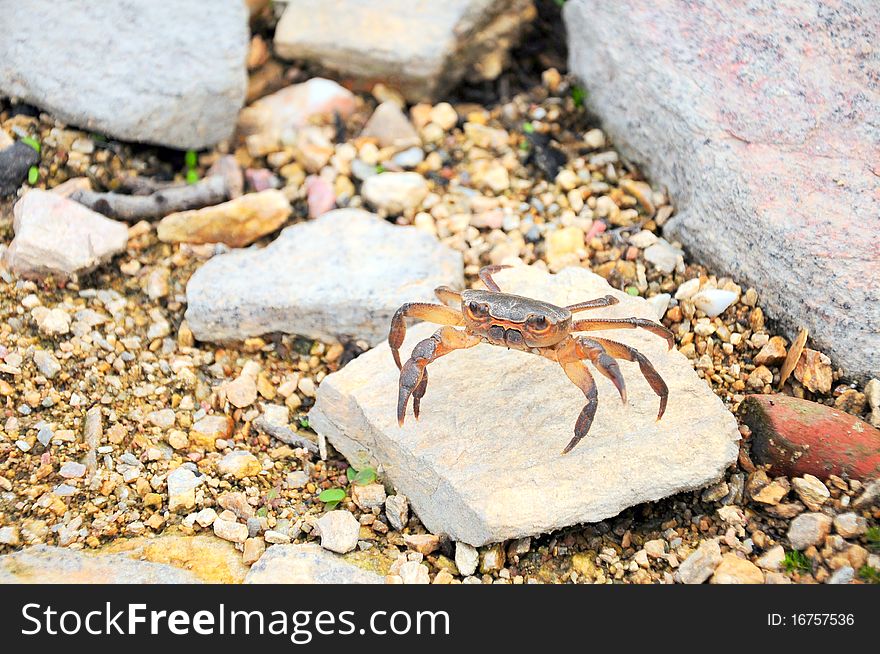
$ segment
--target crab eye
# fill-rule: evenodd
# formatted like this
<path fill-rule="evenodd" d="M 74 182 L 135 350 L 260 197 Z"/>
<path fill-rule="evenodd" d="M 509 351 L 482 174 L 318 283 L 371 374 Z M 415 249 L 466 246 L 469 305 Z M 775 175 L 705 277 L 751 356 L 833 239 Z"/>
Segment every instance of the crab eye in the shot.
<path fill-rule="evenodd" d="M 488 313 L 488 309 L 487 305 L 473 301 L 471 301 L 468 305 L 469 312 L 476 317 L 485 317 Z"/>
<path fill-rule="evenodd" d="M 533 315 L 528 318 L 528 324 L 532 327 L 536 329 L 540 330 L 544 329 L 548 327 L 548 321 L 545 315 Z"/>

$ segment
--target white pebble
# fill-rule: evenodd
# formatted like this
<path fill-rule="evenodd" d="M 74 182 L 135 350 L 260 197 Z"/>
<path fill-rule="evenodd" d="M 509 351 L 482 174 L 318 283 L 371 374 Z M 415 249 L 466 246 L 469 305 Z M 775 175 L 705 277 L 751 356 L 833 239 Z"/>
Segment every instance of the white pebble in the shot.
<path fill-rule="evenodd" d="M 693 296 L 692 301 L 696 308 L 702 311 L 710 318 L 718 316 L 732 304 L 734 303 L 737 297 L 737 293 L 731 291 L 719 289 L 705 289 Z"/>

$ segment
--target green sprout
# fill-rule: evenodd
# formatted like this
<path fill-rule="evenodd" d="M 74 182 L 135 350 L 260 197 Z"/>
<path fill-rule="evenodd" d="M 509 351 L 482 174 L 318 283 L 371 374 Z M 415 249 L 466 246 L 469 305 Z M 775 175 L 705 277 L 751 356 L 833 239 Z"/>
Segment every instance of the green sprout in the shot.
<path fill-rule="evenodd" d="M 186 182 L 189 184 L 194 184 L 198 182 L 199 176 L 197 169 L 198 161 L 198 157 L 195 150 L 187 150 L 185 154 L 185 165 L 186 169 L 185 174 Z"/>
<path fill-rule="evenodd" d="M 865 536 L 868 544 L 868 548 L 875 551 L 880 549 L 880 527 L 874 526 L 867 529 Z"/>
<path fill-rule="evenodd" d="M 525 133 L 530 134 L 535 132 L 535 128 L 531 122 L 524 122 L 522 125 L 522 131 Z"/>
<path fill-rule="evenodd" d="M 375 169 L 376 173 L 380 174 L 386 171 L 386 170 L 383 165 L 379 164 L 377 164 Z"/>
<path fill-rule="evenodd" d="M 299 420 L 299 426 L 305 429 L 310 429 L 310 424 L 308 418 L 309 417 L 301 417 Z"/>
<path fill-rule="evenodd" d="M 812 566 L 809 560 L 802 552 L 796 550 L 786 551 L 782 564 L 783 568 L 789 573 L 797 571 L 804 572 L 809 572 L 812 570 Z"/>
<path fill-rule="evenodd" d="M 28 145 L 34 149 L 37 153 L 41 153 L 41 146 L 40 141 L 35 138 L 28 136 L 26 136 L 19 139 L 24 143 Z"/>
<path fill-rule="evenodd" d="M 37 166 L 31 166 L 28 171 L 28 183 L 32 186 L 38 182 L 39 178 L 39 171 Z"/>
<path fill-rule="evenodd" d="M 571 89 L 571 96 L 574 102 L 575 106 L 579 108 L 583 106 L 585 101 L 587 97 L 587 91 L 582 87 L 577 85 L 573 85 Z"/>
<path fill-rule="evenodd" d="M 639 295 L 639 291 L 637 287 L 633 286 L 630 286 L 625 289 L 626 293 L 632 296 L 637 296 Z"/>
<path fill-rule="evenodd" d="M 331 488 L 325 490 L 320 493 L 318 499 L 324 503 L 327 511 L 333 510 L 345 497 L 345 491 L 340 488 Z"/>
<path fill-rule="evenodd" d="M 554 0 L 554 3 L 560 8 L 562 8 L 564 5 L 566 1 L 567 0 Z"/>

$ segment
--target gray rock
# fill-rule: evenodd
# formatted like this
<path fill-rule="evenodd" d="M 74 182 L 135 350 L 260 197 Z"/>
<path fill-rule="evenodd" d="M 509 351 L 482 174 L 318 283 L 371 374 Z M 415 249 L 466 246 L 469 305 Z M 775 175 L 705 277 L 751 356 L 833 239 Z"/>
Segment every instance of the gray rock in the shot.
<path fill-rule="evenodd" d="M 28 2 L 5 3 L 3 21 L 0 27 L 0 94 L 20 98 L 43 109 L 65 122 L 125 140 L 154 143 L 180 149 L 206 147 L 231 136 L 245 96 L 247 79 L 245 63 L 248 47 L 248 17 L 244 2 L 213 2 L 209 8 L 202 0 L 179 0 L 171 11 L 165 5 L 147 0 L 126 0 L 98 6 L 88 0 L 32 0 Z"/>
<path fill-rule="evenodd" d="M 15 236 L 5 254 L 5 262 L 17 274 L 31 277 L 52 274 L 63 276 L 90 271 L 117 253 L 125 250 L 128 239 L 128 229 L 126 225 L 108 218 L 60 195 L 38 189 L 32 189 L 15 204 L 13 211 Z"/>
<path fill-rule="evenodd" d="M 787 536 L 792 547 L 797 550 L 803 550 L 812 545 L 819 545 L 830 532 L 832 524 L 832 517 L 819 513 L 805 513 L 798 516 L 791 522 Z"/>
<path fill-rule="evenodd" d="M 684 584 L 703 584 L 712 574 L 723 559 L 717 539 L 713 539 L 702 542 L 697 549 L 682 562 L 676 573 L 677 580 Z"/>
<path fill-rule="evenodd" d="M 790 340 L 802 326 L 808 328 L 815 348 L 828 354 L 852 376 L 865 380 L 880 368 L 880 314 L 877 310 L 877 272 L 880 262 L 875 242 L 880 229 L 876 145 L 880 139 L 880 59 L 864 55 L 875 50 L 880 22 L 880 3 L 861 0 L 830 6 L 820 0 L 808 0 L 781 12 L 773 0 L 756 0 L 745 10 L 738 5 L 702 0 L 688 3 L 686 12 L 673 2 L 569 0 L 564 8 L 572 70 L 588 90 L 587 102 L 624 156 L 639 163 L 657 184 L 666 185 L 678 211 L 663 228 L 666 238 L 681 241 L 695 259 L 758 289 L 765 312 L 780 322 Z"/>
<path fill-rule="evenodd" d="M 272 545 L 251 568 L 245 579 L 245 584 L 382 584 L 385 580 L 376 573 L 361 568 L 347 561 L 345 557 L 333 554 L 313 544 L 292 545 Z"/>
<path fill-rule="evenodd" d="M 405 426 L 399 429 L 395 411 L 399 376 L 387 344 L 380 345 L 323 380 L 309 418 L 311 426 L 351 461 L 359 461 L 365 451 L 385 473 L 386 479 L 408 497 L 413 509 L 431 533 L 478 545 L 547 532 L 572 524 L 602 520 L 640 502 L 650 501 L 717 480 L 738 454 L 736 421 L 680 352 L 667 351 L 665 340 L 642 330 L 619 330 L 606 334 L 640 349 L 653 363 L 670 388 L 669 406 L 661 422 L 656 420 L 658 400 L 633 363 L 621 362 L 629 393 L 629 404 L 624 407 L 610 382 L 596 374 L 600 402 L 590 434 L 569 454 L 561 455 L 585 402 L 582 393 L 570 382 L 559 365 L 533 355 L 486 345 L 456 352 L 433 363 L 420 421 L 413 420 L 411 408 Z M 621 303 L 600 313 L 609 317 L 639 316 L 652 319 L 653 311 L 645 301 L 612 289 L 601 277 L 581 268 L 569 268 L 554 276 L 535 268 L 522 267 L 497 274 L 502 289 L 565 305 L 612 293 Z M 437 325 L 421 324 L 410 329 L 402 350 L 405 358 L 417 342 L 435 332 Z"/>
<path fill-rule="evenodd" d="M 524 23 L 535 15 L 531 0 L 454 0 L 414 3 L 407 0 L 385 0 L 380 4 L 351 0 L 342 0 L 330 3 L 319 0 L 299 0 L 288 4 L 276 29 L 274 43 L 276 53 L 283 58 L 314 61 L 346 78 L 353 78 L 368 89 L 376 80 L 394 84 L 412 101 L 428 99 L 450 87 L 469 71 L 470 78 L 494 79 L 501 72 L 508 48 L 515 42 Z"/>
<path fill-rule="evenodd" d="M 432 301 L 434 288 L 440 285 L 462 286 L 462 256 L 416 228 L 394 226 L 363 210 L 345 209 L 328 212 L 317 219 L 286 228 L 273 243 L 262 249 L 252 248 L 215 256 L 194 273 L 188 284 L 186 320 L 197 339 L 209 341 L 238 340 L 271 332 L 293 333 L 328 340 L 356 337 L 375 344 L 386 338 L 393 312 L 406 301 Z"/>
<path fill-rule="evenodd" d="M 421 145 L 421 140 L 412 124 L 403 112 L 398 104 L 392 101 L 385 101 L 376 108 L 361 133 L 361 137 L 373 137 L 377 139 L 379 147 L 393 147 L 399 149 Z"/>
<path fill-rule="evenodd" d="M 0 584 L 182 584 L 201 583 L 200 579 L 192 573 L 169 565 L 131 559 L 123 554 L 106 554 L 94 555 L 68 549 L 43 545 L 38 545 L 0 557 Z"/>
<path fill-rule="evenodd" d="M 40 154 L 33 148 L 22 141 L 17 141 L 11 145 L 0 150 L 0 197 L 14 194 L 26 178 L 30 167 L 38 164 L 40 160 Z"/>
<path fill-rule="evenodd" d="M 316 523 L 321 536 L 321 547 L 328 550 L 342 554 L 355 550 L 357 543 L 360 526 L 356 518 L 349 511 L 339 510 L 326 512 Z"/>

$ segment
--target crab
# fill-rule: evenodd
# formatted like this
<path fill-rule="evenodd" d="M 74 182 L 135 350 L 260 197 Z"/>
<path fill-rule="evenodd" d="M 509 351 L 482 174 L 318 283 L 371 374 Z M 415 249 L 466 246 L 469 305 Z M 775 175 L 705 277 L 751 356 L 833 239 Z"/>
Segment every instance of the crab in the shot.
<path fill-rule="evenodd" d="M 641 318 L 600 318 L 573 320 L 573 314 L 614 305 L 619 301 L 610 295 L 563 307 L 542 301 L 502 292 L 492 275 L 507 266 L 494 265 L 481 268 L 479 275 L 487 290 L 472 289 L 459 292 L 443 285 L 434 290 L 442 304 L 416 302 L 403 304 L 392 317 L 388 341 L 395 362 L 400 372 L 397 410 L 398 424 L 403 426 L 409 401 L 412 397 L 414 418 L 419 419 L 420 403 L 427 390 L 429 363 L 454 351 L 487 343 L 536 354 L 559 363 L 568 377 L 585 395 L 586 403 L 575 423 L 574 436 L 561 453 L 567 454 L 587 435 L 594 419 L 598 401 L 597 386 L 584 361 L 588 360 L 615 385 L 624 404 L 627 400 L 625 383 L 616 359 L 638 363 L 643 377 L 659 398 L 658 420 L 664 415 L 668 398 L 668 387 L 645 355 L 628 345 L 604 338 L 576 335 L 572 333 L 629 328 L 641 328 L 665 339 L 670 350 L 674 344 L 673 334 L 660 324 Z M 405 339 L 407 317 L 445 325 L 430 337 L 419 342 L 406 362 L 402 364 L 399 351 Z M 450 302 L 459 303 L 460 309 L 449 306 Z"/>

